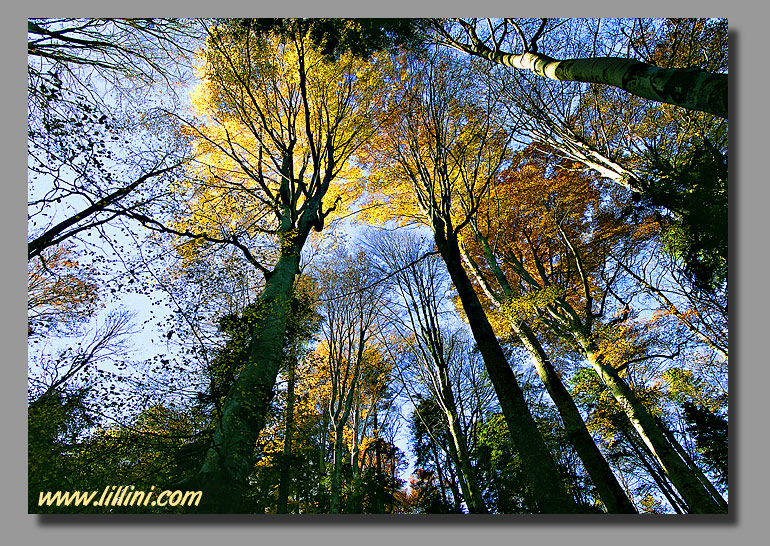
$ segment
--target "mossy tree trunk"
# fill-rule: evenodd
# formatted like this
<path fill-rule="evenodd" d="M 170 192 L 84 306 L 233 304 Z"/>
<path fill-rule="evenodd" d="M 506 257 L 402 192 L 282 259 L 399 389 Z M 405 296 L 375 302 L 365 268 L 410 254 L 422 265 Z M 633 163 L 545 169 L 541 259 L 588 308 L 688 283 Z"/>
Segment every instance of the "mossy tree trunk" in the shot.
<path fill-rule="evenodd" d="M 637 513 L 636 509 L 614 474 L 589 432 L 572 397 L 564 385 L 533 330 L 526 321 L 513 319 L 509 321 L 512 330 L 530 354 L 537 373 L 558 411 L 568 436 L 591 478 L 603 503 L 609 513 Z M 482 249 L 487 263 L 499 285 L 503 296 L 491 289 L 474 260 L 466 251 L 462 256 L 475 274 L 477 279 L 492 302 L 502 306 L 505 299 L 513 296 L 513 291 L 504 273 L 498 265 L 497 259 L 485 237 L 476 231 L 475 237 Z"/>

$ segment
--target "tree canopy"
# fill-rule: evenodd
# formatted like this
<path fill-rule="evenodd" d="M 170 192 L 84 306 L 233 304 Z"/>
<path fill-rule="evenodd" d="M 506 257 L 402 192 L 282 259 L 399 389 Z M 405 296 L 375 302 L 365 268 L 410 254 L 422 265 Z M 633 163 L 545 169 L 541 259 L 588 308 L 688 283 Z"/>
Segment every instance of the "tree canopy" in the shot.
<path fill-rule="evenodd" d="M 725 514 L 728 510 L 728 223 L 727 20 L 718 19 L 333 19 L 136 19 L 28 19 L 28 508 L 31 513 L 327 513 L 334 514 L 625 513 Z M 196 504 L 146 504 L 149 491 L 196 498 Z M 74 504 L 56 501 L 70 492 L 80 495 Z"/>

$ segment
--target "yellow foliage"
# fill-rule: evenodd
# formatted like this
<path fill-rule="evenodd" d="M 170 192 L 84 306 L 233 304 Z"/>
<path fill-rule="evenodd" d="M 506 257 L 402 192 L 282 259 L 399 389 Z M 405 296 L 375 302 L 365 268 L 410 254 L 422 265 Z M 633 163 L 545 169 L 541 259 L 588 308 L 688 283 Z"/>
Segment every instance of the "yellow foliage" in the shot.
<path fill-rule="evenodd" d="M 381 55 L 368 62 L 345 55 L 335 62 L 329 62 L 300 35 L 292 39 L 251 34 L 247 37 L 218 30 L 210 39 L 207 48 L 200 52 L 197 70 L 200 82 L 191 93 L 192 108 L 199 121 L 186 127 L 185 132 L 192 138 L 197 161 L 189 168 L 186 179 L 176 183 L 175 189 L 185 194 L 188 210 L 176 218 L 172 227 L 179 231 L 205 234 L 210 238 L 228 241 L 235 235 L 261 257 L 264 249 L 281 250 L 296 234 L 300 217 L 312 220 L 317 229 L 322 228 L 317 216 L 337 206 L 327 221 L 343 213 L 355 200 L 355 194 L 344 187 L 344 182 L 361 178 L 360 170 L 349 161 L 351 155 L 373 131 L 372 117 L 385 97 L 387 56 Z M 180 245 L 178 250 L 186 260 L 193 259 L 207 244 Z M 338 179 L 344 180 L 341 187 L 335 187 Z"/>
<path fill-rule="evenodd" d="M 683 402 L 687 401 L 707 408 L 713 412 L 717 412 L 727 405 L 727 395 L 720 392 L 712 386 L 696 376 L 693 371 L 677 367 L 673 367 L 666 370 L 661 376 L 667 387 L 668 391 L 673 398 L 678 401 Z"/>
<path fill-rule="evenodd" d="M 501 306 L 501 313 L 511 321 L 532 318 L 536 316 L 539 309 L 543 309 L 564 295 L 564 290 L 554 284 L 541 289 L 528 290 L 518 297 L 511 297 L 505 300 Z"/>

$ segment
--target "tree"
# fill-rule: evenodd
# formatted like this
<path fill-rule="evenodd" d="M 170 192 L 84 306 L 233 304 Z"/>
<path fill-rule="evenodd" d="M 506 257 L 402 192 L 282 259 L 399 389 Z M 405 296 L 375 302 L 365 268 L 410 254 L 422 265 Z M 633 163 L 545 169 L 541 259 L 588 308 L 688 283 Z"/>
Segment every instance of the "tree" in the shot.
<path fill-rule="evenodd" d="M 33 239 L 28 242 L 28 260 L 37 257 L 46 249 L 57 245 L 79 233 L 102 225 L 121 215 L 132 216 L 136 214 L 137 203 L 133 203 L 127 207 L 121 206 L 123 200 L 138 189 L 148 180 L 159 177 L 179 167 L 184 163 L 178 162 L 170 166 L 164 166 L 150 167 L 150 171 L 104 196 L 97 194 L 95 202 L 70 216 L 36 234 Z M 44 207 L 52 201 L 60 201 L 61 197 L 50 199 L 46 198 L 34 201 L 31 205 Z M 66 191 L 88 198 L 88 190 L 74 186 Z M 107 178 L 112 178 L 109 172 Z"/>
<path fill-rule="evenodd" d="M 359 494 L 361 498 L 359 502 L 362 508 L 362 512 L 379 514 L 390 513 L 396 513 L 400 511 L 397 494 L 405 482 L 398 475 L 407 465 L 404 455 L 396 445 L 376 436 L 362 453 L 362 463 L 363 467 Z"/>
<path fill-rule="evenodd" d="M 561 419 L 566 429 L 568 440 L 572 443 L 586 468 L 605 505 L 610 513 L 636 513 L 636 511 L 598 448 L 591 437 L 575 404 L 545 350 L 531 326 L 521 317 L 509 317 L 511 330 L 528 351 L 539 377 L 557 408 Z M 501 298 L 494 302 L 499 306 L 506 298 Z M 510 286 L 505 284 L 508 288 L 506 297 L 511 298 Z M 479 277 L 481 284 L 486 284 L 483 277 Z M 473 258 L 467 257 L 467 261 L 472 262 Z"/>
<path fill-rule="evenodd" d="M 608 270 L 605 256 L 611 250 L 633 245 L 634 228 L 616 221 L 623 204 L 623 196 L 599 193 L 591 180 L 585 178 L 580 186 L 569 179 L 568 171 L 552 170 L 552 175 L 536 154 L 507 172 L 507 184 L 515 188 L 516 200 L 497 210 L 518 210 L 509 217 L 515 224 L 506 226 L 507 233 L 520 233 L 520 243 L 509 242 L 520 246 L 502 251 L 508 269 L 515 281 L 509 283 L 526 287 L 528 292 L 508 302 L 510 311 L 519 316 L 528 309 L 552 331 L 572 341 L 616 398 L 639 434 L 692 509 L 697 512 L 723 512 L 726 508 L 724 502 L 714 498 L 708 489 L 681 458 L 676 448 L 635 393 L 621 376 L 625 369 L 622 362 L 633 358 L 635 347 L 626 323 L 631 311 L 629 303 L 619 298 L 613 288 L 618 281 L 618 271 Z M 614 318 L 604 318 L 613 299 L 619 307 Z M 488 250 L 489 267 L 494 268 L 498 262 Z M 621 339 L 630 345 L 619 345 Z"/>
<path fill-rule="evenodd" d="M 30 511 L 38 513 L 144 513 L 151 512 L 166 513 L 187 511 L 177 508 L 132 504 L 119 506 L 113 505 L 49 506 L 37 506 L 38 498 L 32 497 L 40 491 L 103 491 L 106 484 L 130 484 L 132 490 L 145 491 L 168 489 L 182 476 L 188 476 L 194 473 L 205 455 L 211 432 L 205 425 L 205 416 L 194 410 L 186 410 L 163 404 L 153 404 L 121 423 L 99 423 L 93 418 L 84 422 L 79 419 L 78 410 L 71 405 L 75 400 L 71 400 L 60 408 L 72 411 L 66 434 L 53 439 L 37 435 L 30 445 Z M 53 411 L 58 413 L 56 398 L 49 398 L 43 407 L 30 408 L 30 418 L 38 411 Z M 53 457 L 48 461 L 40 458 L 40 440 Z M 36 435 L 50 431 L 44 427 L 30 427 L 30 432 Z M 87 425 L 91 430 L 76 429 Z"/>
<path fill-rule="evenodd" d="M 701 145 L 696 144 L 677 165 L 655 154 L 653 170 L 656 180 L 639 201 L 639 206 L 646 208 L 662 208 L 673 213 L 673 218 L 663 222 L 664 229 L 662 236 L 666 244 L 666 250 L 682 264 L 682 270 L 697 289 L 714 292 L 720 290 L 727 283 L 728 269 L 728 179 L 727 158 L 706 139 Z"/>
<path fill-rule="evenodd" d="M 397 400 L 399 394 L 393 382 L 393 365 L 388 351 L 382 350 L 381 337 L 378 332 L 375 346 L 377 350 L 375 357 L 371 364 L 363 369 L 359 388 L 354 401 L 349 428 L 349 434 L 351 478 L 351 493 L 348 504 L 348 512 L 384 513 L 395 509 L 393 494 L 403 483 L 399 475 L 405 465 L 404 455 L 395 442 L 399 425 L 400 409 Z"/>
<path fill-rule="evenodd" d="M 666 76 L 726 79 L 728 54 L 727 22 L 720 19 L 130 19 L 40 18 L 28 20 L 28 341 L 29 509 L 36 512 L 451 513 L 721 513 L 727 511 L 727 255 L 728 121 L 720 115 L 641 97 L 629 86 L 548 77 L 504 62 L 555 68 L 561 77 L 575 67 L 638 68 Z M 39 491 L 97 491 L 107 483 L 203 492 L 198 507 L 38 506 Z M 405 489 L 405 429 L 415 469 Z M 379 235 L 351 236 L 359 222 L 378 224 Z M 138 307 L 140 328 L 125 310 L 109 311 L 114 302 Z"/>
<path fill-rule="evenodd" d="M 539 377 L 557 408 L 568 434 L 593 481 L 605 505 L 610 512 L 632 513 L 636 511 L 591 437 L 575 404 L 545 350 L 525 311 L 514 302 L 524 303 L 528 296 L 509 280 L 499 263 L 498 256 L 510 264 L 512 260 L 503 258 L 507 252 L 520 255 L 521 250 L 509 249 L 515 238 L 506 237 L 506 233 L 520 233 L 530 241 L 553 228 L 537 220 L 543 211 L 530 209 L 530 203 L 536 203 L 541 196 L 532 196 L 538 192 L 537 185 L 546 188 L 546 200 L 555 202 L 556 186 L 538 179 L 537 171 L 519 165 L 532 187 L 519 188 L 511 177 L 502 185 L 496 185 L 488 200 L 471 223 L 473 235 L 463 247 L 463 257 L 474 272 L 481 291 L 504 316 L 507 326 L 528 351 Z M 571 180 L 570 167 L 565 167 L 557 176 L 565 180 L 566 191 L 574 191 L 568 199 L 569 206 L 577 210 L 580 197 L 585 191 L 581 182 Z M 533 214 L 532 225 L 515 218 L 512 224 L 504 223 L 509 211 L 518 210 L 512 216 Z M 517 201 L 514 195 L 519 191 L 526 195 L 525 202 Z M 547 298 L 546 291 L 533 298 Z M 521 156 L 526 156 L 529 152 L 525 149 Z"/>
<path fill-rule="evenodd" d="M 666 259 L 667 255 L 663 248 L 667 243 L 656 238 L 649 241 L 649 245 L 640 256 L 612 256 L 613 260 L 637 283 L 641 291 L 650 296 L 659 303 L 658 313 L 666 314 L 672 317 L 686 329 L 682 335 L 689 335 L 706 347 L 711 354 L 710 359 L 717 362 L 714 367 L 726 367 L 729 355 L 727 294 L 723 291 L 698 290 L 694 288 L 686 274 L 682 273 L 673 257 Z M 658 255 L 660 259 L 652 261 L 647 258 L 651 255 Z"/>
<path fill-rule="evenodd" d="M 30 514 L 39 511 L 37 504 L 39 491 L 50 490 L 65 490 L 73 483 L 77 468 L 69 458 L 61 456 L 77 441 L 81 432 L 92 424 L 92 417 L 84 402 L 88 391 L 82 390 L 67 393 L 60 390 L 47 390 L 42 396 L 38 396 L 28 407 L 28 507 Z"/>
<path fill-rule="evenodd" d="M 380 180 L 393 185 L 385 190 L 391 195 L 407 185 L 409 192 L 404 212 L 421 218 L 433 232 L 437 249 L 446 265 L 503 410 L 516 446 L 520 452 L 542 511 L 557 513 L 573 512 L 576 508 L 560 481 L 551 456 L 542 440 L 513 373 L 462 264 L 458 235 L 479 207 L 479 197 L 498 171 L 507 154 L 510 135 L 499 118 L 497 98 L 481 86 L 473 86 L 460 76 L 460 68 L 447 56 L 436 55 L 423 64 L 413 61 L 403 69 L 409 70 L 405 92 L 392 103 L 398 117 L 383 129 L 371 148 L 374 152 L 370 164 Z"/>
<path fill-rule="evenodd" d="M 201 35 L 200 28 L 194 21 L 177 19 L 137 19 L 29 18 L 28 23 L 28 57 L 47 64 L 79 82 L 83 76 L 82 68 L 92 69 L 110 83 L 120 82 L 122 89 L 126 87 L 125 77 L 139 84 L 148 85 L 159 79 L 169 81 L 180 74 L 185 66 L 177 61 L 191 54 Z"/>
<path fill-rule="evenodd" d="M 80 265 L 74 258 L 72 249 L 65 246 L 61 246 L 53 250 L 45 252 L 36 259 L 28 262 L 28 331 L 30 335 L 42 333 L 40 329 L 48 329 L 52 327 L 80 322 L 93 315 L 99 298 L 97 285 L 88 279 L 92 269 Z"/>
<path fill-rule="evenodd" d="M 438 43 L 518 70 L 528 70 L 542 77 L 560 81 L 573 81 L 611 85 L 643 98 L 674 104 L 688 109 L 709 112 L 727 119 L 728 105 L 728 75 L 723 73 L 713 73 L 696 68 L 669 69 L 651 65 L 635 59 L 612 56 L 605 57 L 597 56 L 558 60 L 540 51 L 541 47 L 551 47 L 558 52 L 558 37 L 544 45 L 555 30 L 564 25 L 564 21 L 550 21 L 544 18 L 539 22 L 525 20 L 521 21 L 506 18 L 501 20 L 455 19 L 430 21 Z M 502 49 L 513 40 L 518 40 L 520 53 L 513 53 Z"/>
<path fill-rule="evenodd" d="M 451 508 L 441 494 L 441 485 L 435 473 L 429 470 L 417 468 L 409 482 L 410 493 L 403 491 L 398 492 L 397 497 L 404 506 L 406 510 L 418 513 L 435 514 L 440 514 L 451 513 Z"/>
<path fill-rule="evenodd" d="M 684 422 L 682 433 L 689 433 L 694 439 L 694 449 L 707 470 L 715 476 L 717 484 L 726 488 L 728 472 L 728 448 L 727 393 L 720 387 L 709 383 L 702 367 L 695 365 L 694 370 L 672 367 L 660 375 L 665 383 L 668 396 L 683 412 L 681 418 Z M 689 457 L 689 453 L 684 453 L 682 457 Z M 694 461 L 691 466 L 695 466 Z"/>
<path fill-rule="evenodd" d="M 685 403 L 684 407 L 686 419 L 689 425 L 688 431 L 694 434 L 696 439 L 696 448 L 705 462 L 708 469 L 716 473 L 719 484 L 726 487 L 728 483 L 728 424 L 725 418 L 705 407 L 696 405 L 692 403 Z"/>
<path fill-rule="evenodd" d="M 411 413 L 408 425 L 410 432 L 410 447 L 415 460 L 415 472 L 419 480 L 420 471 L 431 473 L 435 476 L 440 493 L 440 497 L 436 502 L 438 508 L 448 513 L 462 513 L 462 497 L 458 483 L 456 467 L 450 456 L 450 444 L 449 433 L 442 417 L 442 410 L 434 399 L 417 394 L 413 398 L 414 409 Z"/>
<path fill-rule="evenodd" d="M 577 370 L 570 379 L 571 392 L 577 402 L 587 413 L 586 423 L 592 432 L 597 435 L 609 458 L 629 479 L 629 489 L 633 491 L 638 505 L 643 512 L 651 511 L 649 499 L 654 497 L 655 489 L 659 491 L 676 513 L 687 513 L 688 506 L 671 483 L 662 467 L 635 431 L 611 393 L 603 384 L 600 378 L 592 369 L 583 367 Z M 658 388 L 642 388 L 636 387 L 635 392 L 639 398 L 644 400 L 647 407 L 658 416 L 662 410 L 662 394 Z"/>
<path fill-rule="evenodd" d="M 559 83 L 537 77 L 528 78 L 499 69 L 492 80 L 506 97 L 504 104 L 521 120 L 523 140 L 534 141 L 546 152 L 574 160 L 636 193 L 633 205 L 634 221 L 654 211 L 659 214 L 661 225 L 667 235 L 669 252 L 678 256 L 681 265 L 701 287 L 719 289 L 726 278 L 727 260 L 727 121 L 706 113 L 687 111 L 667 104 L 651 107 L 646 101 L 609 86 Z M 698 67 L 715 73 L 727 70 L 727 26 L 724 20 L 681 19 L 658 21 L 640 19 L 632 21 L 596 21 L 593 30 L 578 20 L 566 22 L 557 33 L 574 26 L 595 35 L 625 48 L 651 63 L 668 68 Z M 580 38 L 567 33 L 562 43 L 587 51 Z M 609 33 L 615 24 L 622 33 Z"/>
<path fill-rule="evenodd" d="M 463 496 L 471 513 L 487 513 L 480 487 L 471 464 L 466 434 L 468 430 L 458 402 L 460 394 L 453 377 L 464 364 L 463 342 L 442 324 L 441 309 L 445 301 L 445 292 L 448 282 L 440 258 L 427 252 L 423 241 L 407 236 L 390 235 L 369 238 L 368 245 L 395 287 L 406 311 L 404 319 L 405 328 L 400 328 L 394 320 L 394 325 L 403 339 L 402 344 L 410 346 L 411 354 L 408 358 L 418 370 L 405 370 L 402 374 L 411 378 L 403 380 L 405 389 L 415 388 L 407 385 L 413 378 L 425 385 L 432 399 L 436 401 L 441 409 L 451 441 L 448 446 L 451 459 L 457 470 Z"/>
<path fill-rule="evenodd" d="M 28 126 L 30 193 L 30 240 L 27 247 L 29 259 L 69 238 L 112 221 L 126 212 L 145 209 L 151 199 L 147 181 L 157 182 L 186 162 L 183 143 L 163 141 L 159 134 L 161 127 L 156 125 L 155 134 L 135 119 L 121 115 L 111 93 L 119 93 L 135 102 L 128 90 L 130 80 L 145 87 L 160 79 L 171 89 L 171 82 L 184 80 L 185 74 L 183 59 L 191 54 L 190 50 L 199 33 L 193 24 L 173 20 L 81 19 L 29 19 L 28 24 Z M 48 218 L 50 206 L 63 203 L 74 211 L 62 219 L 60 205 L 58 218 Z M 131 136 L 141 132 L 144 142 L 142 149 L 128 152 Z"/>
<path fill-rule="evenodd" d="M 334 436 L 330 512 L 337 514 L 340 510 L 340 499 L 342 464 L 345 426 L 349 423 L 355 400 L 360 396 L 362 375 L 369 369 L 377 368 L 380 364 L 380 357 L 373 342 L 379 323 L 379 314 L 384 288 L 378 281 L 376 270 L 363 252 L 351 256 L 339 253 L 330 258 L 329 262 L 320 266 L 317 273 L 321 300 L 320 310 L 324 317 L 322 324 L 322 342 L 319 348 L 328 366 L 329 395 L 327 410 L 331 429 Z"/>
<path fill-rule="evenodd" d="M 492 413 L 486 417 L 479 429 L 479 440 L 476 450 L 475 456 L 478 461 L 478 470 L 485 485 L 485 501 L 494 513 L 539 513 L 538 504 L 523 468 L 521 455 L 511 441 L 511 436 L 503 416 L 499 413 Z"/>
<path fill-rule="evenodd" d="M 196 99 L 209 124 L 189 129 L 199 139 L 200 167 L 194 178 L 191 216 L 171 231 L 182 234 L 195 232 L 207 234 L 198 241 L 237 245 L 267 279 L 258 303 L 260 316 L 250 336 L 246 362 L 225 402 L 213 445 L 200 476 L 201 487 L 208 491 L 212 509 L 229 511 L 238 510 L 237 503 L 246 480 L 255 441 L 261 428 L 282 360 L 287 311 L 303 247 L 312 228 L 320 230 L 333 207 L 323 201 L 333 180 L 342 173 L 348 158 L 371 131 L 367 116 L 379 99 L 375 66 L 344 58 L 335 63 L 324 62 L 300 30 L 283 39 L 259 36 L 247 29 L 225 24 L 211 28 L 204 65 L 204 82 Z M 266 266 L 257 261 L 246 246 L 258 242 L 272 246 L 273 261 Z"/>
<path fill-rule="evenodd" d="M 328 513 L 330 504 L 328 446 L 330 442 L 328 427 L 323 423 L 327 413 L 324 394 L 326 389 L 325 364 L 315 351 L 317 340 L 313 339 L 306 347 L 296 353 L 298 360 L 293 363 L 290 346 L 286 347 L 287 358 L 276 388 L 276 393 L 269 408 L 265 424 L 256 442 L 254 463 L 249 476 L 249 485 L 245 488 L 242 511 L 253 513 Z M 290 383 L 291 368 L 294 363 L 293 396 Z"/>
<path fill-rule="evenodd" d="M 237 24 L 260 33 L 272 32 L 284 36 L 288 36 L 298 31 L 306 33 L 308 38 L 319 50 L 321 54 L 330 59 L 338 59 L 341 55 L 350 54 L 359 59 L 366 59 L 378 52 L 387 51 L 395 53 L 401 48 L 419 48 L 422 44 L 422 37 L 419 31 L 423 23 L 420 19 L 356 18 L 327 18 L 279 19 L 261 18 L 237 20 Z"/>
<path fill-rule="evenodd" d="M 286 406 L 284 420 L 284 443 L 281 455 L 281 470 L 277 503 L 277 513 L 288 513 L 288 501 L 290 492 L 292 463 L 296 457 L 293 452 L 295 429 L 295 416 L 297 373 L 300 357 L 306 350 L 304 346 L 310 341 L 312 336 L 320 329 L 321 317 L 318 313 L 317 308 L 315 285 L 305 286 L 300 285 L 293 295 L 291 312 L 286 334 L 287 338 L 286 346 L 287 350 L 285 375 L 287 383 L 286 392 Z"/>

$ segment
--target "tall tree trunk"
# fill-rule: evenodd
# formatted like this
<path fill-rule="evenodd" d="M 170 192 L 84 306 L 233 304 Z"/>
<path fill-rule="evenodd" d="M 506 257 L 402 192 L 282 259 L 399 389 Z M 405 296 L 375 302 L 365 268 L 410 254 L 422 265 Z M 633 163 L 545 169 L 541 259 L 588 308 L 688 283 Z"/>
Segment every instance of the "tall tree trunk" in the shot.
<path fill-rule="evenodd" d="M 444 472 L 442 463 L 439 458 L 439 451 L 435 443 L 432 443 L 431 450 L 436 467 L 436 471 L 441 489 L 442 497 L 448 506 L 450 504 L 447 495 L 447 486 L 455 497 L 452 502 L 456 504 L 457 495 L 455 495 L 455 491 L 450 484 L 450 480 L 444 476 Z"/>
<path fill-rule="evenodd" d="M 717 502 L 706 488 L 683 460 L 655 422 L 654 418 L 613 367 L 605 363 L 594 342 L 588 339 L 580 331 L 573 331 L 573 334 L 583 350 L 589 363 L 609 389 L 648 448 L 694 513 L 725 513 L 727 510 L 723 504 Z"/>
<path fill-rule="evenodd" d="M 715 501 L 721 505 L 725 510 L 729 507 L 727 503 L 718 491 L 707 477 L 687 452 L 677 440 L 674 435 L 660 419 L 655 418 L 664 433 L 685 462 L 692 470 L 711 494 Z"/>
<path fill-rule="evenodd" d="M 447 483 L 453 497 L 453 506 L 456 513 L 462 513 L 462 496 L 458 485 L 459 479 L 457 476 L 457 469 L 447 461 Z"/>
<path fill-rule="evenodd" d="M 465 436 L 455 415 L 449 415 L 447 412 L 448 426 L 451 440 L 450 447 L 450 453 L 456 464 L 461 488 L 470 513 L 489 513 L 483 500 L 479 485 L 472 467 L 470 463 L 470 459 L 465 440 Z"/>
<path fill-rule="evenodd" d="M 331 490 L 330 513 L 339 513 L 339 502 L 341 487 L 343 435 L 344 427 L 349 418 L 357 388 L 359 375 L 364 353 L 364 341 L 365 331 L 359 332 L 359 343 L 357 351 L 356 360 L 350 383 L 345 398 L 341 403 L 342 404 L 331 416 L 333 420 L 332 422 L 335 432 L 334 457 L 331 484 Z"/>
<path fill-rule="evenodd" d="M 655 422 L 653 417 L 614 368 L 604 362 L 596 344 L 587 333 L 591 331 L 591 316 L 584 324 L 569 303 L 560 298 L 555 305 L 548 308 L 551 315 L 565 325 L 592 367 L 597 373 L 613 395 L 642 439 L 693 511 L 697 513 L 719 513 L 727 511 L 712 498 L 708 491 L 680 457 Z M 579 264 L 580 257 L 565 236 L 565 240 Z M 494 266 L 495 262 L 487 251 L 487 257 Z M 502 273 L 497 269 L 496 274 L 499 281 Z M 590 299 L 586 290 L 586 296 L 590 307 Z M 477 238 L 483 245 L 483 241 L 477 234 Z"/>
<path fill-rule="evenodd" d="M 353 414 L 352 433 L 352 443 L 350 451 L 350 462 L 352 477 L 351 481 L 353 490 L 351 512 L 360 514 L 363 510 L 363 501 L 361 493 L 361 459 L 359 433 L 360 417 L 361 419 L 359 401 L 354 406 Z M 375 430 L 376 428 L 376 415 L 375 417 Z"/>
<path fill-rule="evenodd" d="M 643 444 L 638 445 L 633 432 L 629 433 L 623 432 L 628 444 L 641 463 L 655 482 L 659 489 L 677 514 L 681 514 L 686 513 L 689 509 L 685 503 L 677 494 L 677 493 L 669 484 L 666 476 L 653 456 L 648 460 L 647 455 L 649 452 Z"/>
<path fill-rule="evenodd" d="M 343 437 L 344 421 L 343 421 L 335 427 L 335 439 L 333 449 L 333 463 L 330 490 L 330 513 L 335 514 L 340 512 L 340 501 L 341 481 L 342 467 L 343 445 Z"/>
<path fill-rule="evenodd" d="M 326 476 L 326 450 L 328 430 L 329 426 L 328 419 L 328 415 L 326 411 L 321 411 L 321 432 L 319 442 L 319 457 L 318 474 L 319 482 L 321 481 L 321 477 Z"/>
<path fill-rule="evenodd" d="M 588 431 L 576 405 L 534 334 L 525 322 L 513 325 L 514 331 L 527 348 L 533 359 L 537 373 L 557 408 L 569 438 L 576 450 L 609 513 L 638 513 L 625 492 L 618 482 L 609 465 Z"/>
<path fill-rule="evenodd" d="M 638 513 L 625 491 L 618 482 L 609 465 L 591 436 L 573 399 L 567 390 L 553 366 L 534 332 L 524 320 L 510 320 L 511 328 L 528 351 L 534 363 L 538 375 L 557 408 L 569 438 L 592 480 L 602 501 L 610 513 Z M 487 261 L 506 297 L 512 297 L 512 290 L 485 238 L 476 231 L 476 239 L 481 245 Z M 499 304 L 503 303 L 487 286 L 474 260 L 465 251 L 462 256 L 475 273 L 477 278 L 485 289 L 488 297 Z"/>
<path fill-rule="evenodd" d="M 382 469 L 382 464 L 379 437 L 375 437 L 375 457 L 376 473 L 375 473 L 377 485 L 375 490 L 374 499 L 374 505 L 372 509 L 372 513 L 385 513 L 385 508 L 383 500 L 383 487 L 384 483 Z"/>
<path fill-rule="evenodd" d="M 267 282 L 260 298 L 260 317 L 250 342 L 248 360 L 224 401 L 221 418 L 217 425 L 212 444 L 198 477 L 199 485 L 204 492 L 204 501 L 208 511 L 231 513 L 239 511 L 242 493 L 253 464 L 253 458 L 256 440 L 263 427 L 276 380 L 283 358 L 283 348 L 290 303 L 295 276 L 299 271 L 299 247 L 287 244 Z"/>
<path fill-rule="evenodd" d="M 281 458 L 281 467 L 277 506 L 277 514 L 288 513 L 288 500 L 291 476 L 292 443 L 294 432 L 294 414 L 295 398 L 296 368 L 297 364 L 296 347 L 292 346 L 288 364 L 287 376 L 287 398 L 285 414 L 284 445 Z"/>
<path fill-rule="evenodd" d="M 465 312 L 475 340 L 486 366 L 487 371 L 496 393 L 514 444 L 520 455 L 525 472 L 532 487 L 539 511 L 546 513 L 576 513 L 578 508 L 574 500 L 566 491 L 551 453 L 546 446 L 533 418 L 512 370 L 468 276 L 462 266 L 462 258 L 457 238 L 451 231 L 447 234 L 442 223 L 439 219 L 439 225 L 434 226 L 434 235 L 438 250 L 446 265 Z"/>
<path fill-rule="evenodd" d="M 611 57 L 602 57 L 556 60 L 542 53 L 530 52 L 516 54 L 492 50 L 480 41 L 472 45 L 458 48 L 466 52 L 509 67 L 531 71 L 540 76 L 554 80 L 604 84 L 614 86 L 640 97 L 709 113 L 724 118 L 728 118 L 728 75 L 711 72 L 696 68 L 667 69 L 653 66 L 634 59 Z"/>
<path fill-rule="evenodd" d="M 441 362 L 436 362 L 440 403 L 444 413 L 451 441 L 449 446 L 451 455 L 457 468 L 459 481 L 470 513 L 489 513 L 483 500 L 481 490 L 471 464 L 465 436 L 460 425 L 455 399 L 449 381 L 447 365 L 441 356 Z M 435 350 L 430 352 L 435 354 Z"/>

